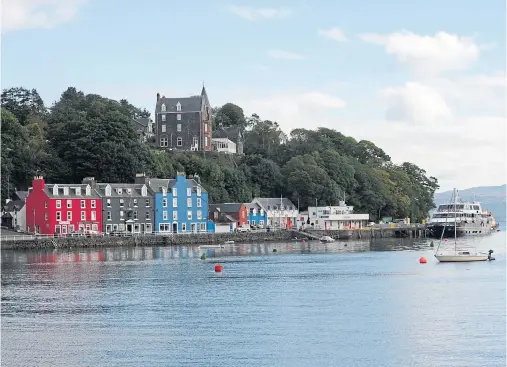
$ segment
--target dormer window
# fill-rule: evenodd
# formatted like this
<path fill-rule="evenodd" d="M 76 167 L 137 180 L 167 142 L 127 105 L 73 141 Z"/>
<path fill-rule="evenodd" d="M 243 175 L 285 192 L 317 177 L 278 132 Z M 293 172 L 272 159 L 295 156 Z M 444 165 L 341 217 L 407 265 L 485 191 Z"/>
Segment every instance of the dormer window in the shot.
<path fill-rule="evenodd" d="M 130 188 L 127 188 L 126 190 L 128 195 L 129 193 L 129 196 L 132 192 Z"/>
<path fill-rule="evenodd" d="M 142 187 L 141 194 L 143 196 L 147 196 L 147 187 L 145 185 Z"/>
<path fill-rule="evenodd" d="M 108 184 L 105 189 L 105 196 L 111 196 L 111 188 Z"/>
<path fill-rule="evenodd" d="M 201 196 L 201 187 L 197 187 L 196 191 L 197 195 L 197 196 Z"/>
<path fill-rule="evenodd" d="M 176 109 L 177 111 L 181 111 L 181 105 L 179 101 L 176 105 Z"/>
<path fill-rule="evenodd" d="M 91 194 L 91 187 L 88 185 L 86 188 L 86 196 L 90 196 Z"/>
<path fill-rule="evenodd" d="M 122 193 L 122 188 L 117 188 L 116 192 L 117 190 L 117 194 L 121 195 Z"/>
<path fill-rule="evenodd" d="M 162 112 L 166 112 L 166 105 L 164 104 L 161 105 L 161 110 Z"/>
<path fill-rule="evenodd" d="M 76 187 L 75 190 L 75 192 L 76 196 L 80 196 L 81 194 L 81 189 L 80 187 Z"/>
<path fill-rule="evenodd" d="M 58 194 L 58 185 L 54 185 L 53 188 L 53 195 L 57 196 Z"/>
<path fill-rule="evenodd" d="M 64 194 L 65 195 L 69 195 L 69 187 L 65 187 L 63 188 Z"/>
<path fill-rule="evenodd" d="M 166 187 L 162 187 L 162 193 L 164 196 L 167 195 L 167 191 Z"/>

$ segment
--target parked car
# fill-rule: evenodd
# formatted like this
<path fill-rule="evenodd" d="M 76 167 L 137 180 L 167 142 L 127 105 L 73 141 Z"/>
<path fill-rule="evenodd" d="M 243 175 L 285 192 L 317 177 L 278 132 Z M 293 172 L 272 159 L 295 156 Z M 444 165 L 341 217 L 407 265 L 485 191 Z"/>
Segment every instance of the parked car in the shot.
<path fill-rule="evenodd" d="M 239 232 L 249 232 L 252 230 L 248 227 L 246 227 L 240 226 L 236 228 L 236 231 Z"/>

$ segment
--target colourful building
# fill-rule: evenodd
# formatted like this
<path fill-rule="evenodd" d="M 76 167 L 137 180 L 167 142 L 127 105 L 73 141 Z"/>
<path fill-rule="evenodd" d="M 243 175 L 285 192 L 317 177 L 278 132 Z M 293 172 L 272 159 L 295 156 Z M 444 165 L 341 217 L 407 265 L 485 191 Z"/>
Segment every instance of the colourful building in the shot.
<path fill-rule="evenodd" d="M 247 210 L 248 216 L 248 224 L 253 225 L 261 226 L 262 227 L 267 225 L 267 212 L 257 203 L 246 203 L 245 205 Z"/>
<path fill-rule="evenodd" d="M 145 181 L 154 193 L 154 212 L 155 232 L 166 233 L 188 233 L 207 232 L 208 210 L 208 193 L 200 183 L 200 179 L 197 175 L 186 177 L 184 172 L 178 172 L 175 179 L 161 179 L 144 177 Z M 137 176 L 137 181 L 141 178 Z"/>
<path fill-rule="evenodd" d="M 26 199 L 26 224 L 28 232 L 50 235 L 64 235 L 69 233 L 89 231 L 97 231 L 102 232 L 102 201 L 98 195 L 89 184 L 46 184 L 42 176 L 36 176 L 32 182 L 32 186 Z"/>

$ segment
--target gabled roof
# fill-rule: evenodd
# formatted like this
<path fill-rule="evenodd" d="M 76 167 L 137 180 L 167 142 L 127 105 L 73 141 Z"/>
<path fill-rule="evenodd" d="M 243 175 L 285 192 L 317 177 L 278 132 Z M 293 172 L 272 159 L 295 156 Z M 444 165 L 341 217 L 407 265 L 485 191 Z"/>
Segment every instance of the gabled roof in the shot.
<path fill-rule="evenodd" d="M 160 192 L 161 188 L 164 187 L 169 191 L 176 183 L 176 179 L 166 179 L 154 178 L 150 178 L 149 181 L 149 187 L 155 192 Z M 196 187 L 201 187 L 201 192 L 203 193 L 207 193 L 206 189 L 193 178 L 186 178 L 186 181 L 189 186 L 193 188 Z"/>
<path fill-rule="evenodd" d="M 245 203 L 244 205 L 246 206 L 247 210 L 254 209 L 262 209 L 262 207 L 257 203 L 253 202 L 251 203 Z"/>
<path fill-rule="evenodd" d="M 156 106 L 156 112 L 161 112 L 161 107 L 164 103 L 166 107 L 166 112 L 189 112 L 201 111 L 202 100 L 202 96 L 190 96 L 192 97 L 178 98 L 170 98 L 162 97 L 157 101 Z M 181 105 L 181 110 L 177 111 L 177 107 L 176 107 L 179 102 Z"/>
<path fill-rule="evenodd" d="M 222 203 L 220 204 L 213 204 L 209 205 L 209 211 L 217 211 L 217 210 L 221 213 L 225 213 L 229 214 L 234 213 L 238 213 L 241 209 L 242 205 L 245 205 L 242 203 Z"/>
<path fill-rule="evenodd" d="M 14 195 L 13 196 L 20 200 L 25 200 L 29 193 L 28 191 L 15 191 Z"/>
<path fill-rule="evenodd" d="M 216 139 L 219 138 L 226 138 L 237 144 L 238 142 L 239 141 L 243 139 L 243 128 L 240 126 L 230 126 L 228 127 L 218 126 L 213 132 L 211 137 Z"/>
<path fill-rule="evenodd" d="M 292 209 L 290 208 L 295 208 L 294 204 L 287 198 L 254 198 L 251 203 L 255 203 L 255 202 L 259 203 L 264 210 L 268 210 L 268 207 L 270 208 L 269 210 L 278 210 L 281 204 L 284 208 L 288 208 L 284 210 Z"/>
<path fill-rule="evenodd" d="M 144 127 L 148 127 L 151 121 L 150 118 L 146 117 L 139 117 L 141 118 L 136 118 L 135 117 L 134 122 Z"/>
<path fill-rule="evenodd" d="M 25 200 L 12 200 L 2 206 L 2 211 L 5 212 L 12 212 L 21 210 L 25 204 Z"/>

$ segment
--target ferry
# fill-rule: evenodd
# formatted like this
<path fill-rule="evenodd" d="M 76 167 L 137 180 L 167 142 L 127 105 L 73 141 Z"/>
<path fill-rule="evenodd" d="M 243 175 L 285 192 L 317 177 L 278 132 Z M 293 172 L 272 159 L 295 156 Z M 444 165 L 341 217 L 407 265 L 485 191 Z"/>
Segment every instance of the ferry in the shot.
<path fill-rule="evenodd" d="M 450 203 L 439 205 L 437 209 L 433 214 L 426 225 L 432 236 L 437 238 L 444 237 L 452 237 L 477 236 L 488 235 L 495 231 L 498 226 L 491 212 L 482 208 L 481 203 L 477 201 L 470 202 L 461 200 L 458 195 L 458 190 L 455 189 Z"/>

